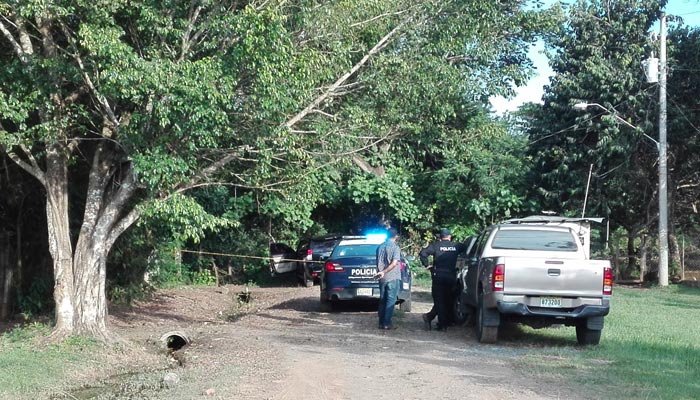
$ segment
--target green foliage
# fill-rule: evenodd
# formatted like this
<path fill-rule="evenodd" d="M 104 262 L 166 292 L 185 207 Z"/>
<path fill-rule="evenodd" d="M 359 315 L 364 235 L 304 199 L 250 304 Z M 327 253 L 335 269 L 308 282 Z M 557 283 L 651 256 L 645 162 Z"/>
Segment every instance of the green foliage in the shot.
<path fill-rule="evenodd" d="M 223 227 L 229 226 L 238 222 L 215 216 L 209 213 L 198 203 L 192 198 L 179 195 L 175 195 L 164 201 L 158 201 L 151 203 L 150 207 L 144 210 L 144 218 L 151 218 L 150 223 L 169 229 L 174 240 L 180 243 L 191 239 L 194 243 L 198 243 L 204 235 L 206 231 L 216 232 Z"/>
<path fill-rule="evenodd" d="M 640 219 L 654 202 L 656 174 L 654 162 L 656 150 L 641 133 L 652 132 L 654 94 L 645 82 L 639 62 L 646 57 L 652 44 L 647 34 L 658 15 L 659 2 L 627 0 L 613 3 L 601 1 L 580 2 L 569 7 L 569 19 L 557 35 L 550 37 L 548 43 L 554 76 L 545 90 L 544 105 L 530 107 L 530 155 L 533 159 L 531 194 L 542 207 L 566 215 L 581 214 L 583 202 L 587 198 L 585 214 L 610 218 L 613 228 L 619 225 L 631 230 L 652 222 Z M 585 111 L 574 110 L 573 105 L 580 102 L 599 103 L 608 110 L 593 105 Z M 636 130 L 620 123 L 620 119 L 631 121 Z M 593 176 L 588 186 L 588 173 L 592 166 Z"/>
<path fill-rule="evenodd" d="M 204 268 L 204 270 L 192 272 L 191 277 L 191 281 L 193 285 L 207 286 L 211 286 L 216 283 L 216 279 L 214 275 L 210 270 Z"/>
<path fill-rule="evenodd" d="M 133 246 L 122 240 L 113 259 L 114 271 L 152 269 L 146 247 L 163 251 L 159 243 L 171 241 L 216 252 L 264 256 L 271 239 L 297 240 L 305 235 L 328 230 L 356 230 L 369 225 L 393 224 L 423 232 L 445 223 L 467 232 L 486 221 L 516 212 L 521 207 L 520 184 L 527 165 L 516 161 L 520 141 L 509 139 L 504 126 L 488 120 L 488 96 L 513 93 L 512 84 L 523 84 L 533 72 L 526 56 L 529 44 L 554 22 L 548 12 L 527 8 L 521 1 L 479 2 L 387 1 L 291 2 L 274 0 L 257 6 L 243 2 L 123 2 L 75 3 L 19 1 L 1 10 L 8 23 L 20 15 L 33 24 L 38 17 L 46 18 L 48 33 L 57 47 L 53 52 L 35 31 L 29 37 L 36 50 L 26 64 L 3 37 L 3 69 L 0 73 L 0 141 L 9 151 L 22 153 L 20 142 L 41 162 L 53 144 L 62 150 L 71 167 L 70 177 L 90 175 L 105 183 L 104 202 L 118 199 L 115 224 L 134 207 L 143 213 L 140 227 L 147 237 Z M 155 279 L 160 284 L 184 281 L 191 267 L 161 259 Z M 265 270 L 266 262 L 215 257 L 216 265 L 230 264 L 249 277 Z M 127 173 L 138 177 L 139 192 L 129 200 L 116 196 Z M 84 201 L 86 182 L 72 181 L 71 201 L 73 206 Z M 307 107 L 320 94 L 329 94 L 292 127 L 284 124 Z M 90 171 L 82 159 L 91 160 L 98 148 L 102 165 Z M 384 38 L 388 39 L 374 54 L 367 53 Z M 75 236 L 82 221 L 73 221 Z M 75 143 L 79 146 L 63 148 L 62 143 Z"/>
<path fill-rule="evenodd" d="M 52 282 L 47 278 L 37 278 L 32 281 L 29 288 L 26 293 L 19 293 L 17 302 L 22 313 L 29 318 L 45 313 L 51 309 L 51 295 L 53 288 Z"/>
<path fill-rule="evenodd" d="M 188 283 L 188 270 L 184 268 L 181 260 L 181 256 L 176 249 L 170 248 L 159 249 L 152 259 L 149 268 L 149 280 L 157 287 L 172 287 Z"/>
<path fill-rule="evenodd" d="M 418 263 L 414 263 L 411 270 L 413 274 L 413 279 L 412 283 L 414 286 L 418 286 L 426 288 L 430 288 L 432 284 L 432 279 L 430 270 L 429 270 Z"/>
<path fill-rule="evenodd" d="M 0 339 L 4 342 L 22 344 L 26 344 L 39 337 L 46 335 L 50 332 L 50 327 L 45 324 L 35 322 L 19 327 L 17 327 L 1 334 L 0 335 Z"/>
<path fill-rule="evenodd" d="M 351 178 L 348 183 L 348 190 L 350 197 L 356 204 L 362 203 L 375 204 L 379 210 L 385 205 L 387 213 L 391 213 L 396 221 L 407 222 L 413 221 L 417 219 L 419 215 L 419 211 L 415 204 L 413 190 L 408 184 L 406 180 L 410 178 L 409 174 L 397 168 L 390 168 L 385 176 L 379 177 L 367 174 L 357 175 Z"/>
<path fill-rule="evenodd" d="M 700 164 L 700 115 L 692 110 L 700 109 L 700 100 L 697 95 L 700 90 L 700 76 L 697 72 L 697 67 L 700 63 L 700 27 L 692 28 L 679 26 L 669 30 L 669 49 L 668 62 L 670 67 L 668 83 L 668 148 L 670 177 L 669 188 L 673 206 L 670 218 L 677 230 L 697 230 L 698 222 L 695 202 L 700 195 L 698 188 L 694 183 L 698 181 L 698 172 Z"/>
<path fill-rule="evenodd" d="M 107 294 L 109 301 L 113 304 L 131 306 L 134 301 L 141 301 L 150 299 L 155 292 L 155 287 L 147 283 L 141 283 L 132 282 L 120 285 L 110 286 Z"/>

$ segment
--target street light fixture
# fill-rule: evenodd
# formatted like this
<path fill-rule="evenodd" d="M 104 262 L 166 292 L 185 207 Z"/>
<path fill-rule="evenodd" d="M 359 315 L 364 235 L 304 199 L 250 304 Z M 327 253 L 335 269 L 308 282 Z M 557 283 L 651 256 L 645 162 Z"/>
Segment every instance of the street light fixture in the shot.
<path fill-rule="evenodd" d="M 656 140 L 645 133 L 640 132 L 647 138 L 653 141 L 656 145 L 657 150 L 659 154 L 659 230 L 658 234 L 659 238 L 659 282 L 661 286 L 667 286 L 668 276 L 668 229 L 667 180 L 666 153 L 666 145 L 664 133 L 660 132 L 661 142 Z M 573 105 L 574 110 L 585 110 L 591 107 L 597 107 L 602 109 L 610 115 L 627 126 L 639 131 L 641 131 L 639 128 L 623 119 L 614 110 L 611 110 L 597 103 L 589 103 L 581 102 Z"/>

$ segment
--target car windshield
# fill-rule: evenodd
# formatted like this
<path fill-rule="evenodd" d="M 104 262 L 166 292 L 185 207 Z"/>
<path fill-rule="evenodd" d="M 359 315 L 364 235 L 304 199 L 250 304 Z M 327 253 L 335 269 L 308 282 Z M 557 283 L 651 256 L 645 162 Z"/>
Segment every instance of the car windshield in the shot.
<path fill-rule="evenodd" d="M 564 231 L 554 231 L 540 230 L 535 233 L 531 230 L 506 229 L 497 231 L 492 243 L 492 248 L 497 249 L 524 250 L 547 251 L 574 252 L 578 250 L 574 237 L 571 233 Z"/>
<path fill-rule="evenodd" d="M 352 257 L 376 257 L 376 252 L 379 244 L 356 244 L 354 245 L 350 244 L 348 245 L 340 245 L 335 248 L 331 257 L 333 258 Z"/>

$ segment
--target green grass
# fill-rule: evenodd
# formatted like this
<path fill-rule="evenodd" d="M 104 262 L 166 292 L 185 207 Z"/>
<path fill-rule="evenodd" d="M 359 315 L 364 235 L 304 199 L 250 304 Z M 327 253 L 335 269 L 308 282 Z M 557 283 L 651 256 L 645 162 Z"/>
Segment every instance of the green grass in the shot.
<path fill-rule="evenodd" d="M 73 366 L 82 365 L 93 357 L 89 354 L 99 346 L 91 340 L 77 338 L 72 338 L 58 345 L 41 346 L 36 344 L 36 339 L 45 337 L 51 330 L 48 326 L 40 324 L 33 324 L 22 328 L 18 328 L 0 335 L 0 399 L 37 398 L 31 393 L 37 393 L 38 388 L 43 392 L 54 390 L 60 391 L 60 387 L 55 387 L 56 382 L 65 381 Z"/>
<path fill-rule="evenodd" d="M 638 289 L 616 288 L 610 313 L 607 319 L 599 346 L 581 347 L 575 346 L 575 332 L 574 328 L 533 330 L 529 328 L 518 329 L 514 336 L 518 339 L 514 343 L 545 345 L 544 351 L 529 352 L 522 360 L 522 367 L 536 375 L 556 379 L 569 379 L 590 389 L 596 398 L 641 399 L 700 399 L 700 289 L 672 286 L 668 288 Z"/>

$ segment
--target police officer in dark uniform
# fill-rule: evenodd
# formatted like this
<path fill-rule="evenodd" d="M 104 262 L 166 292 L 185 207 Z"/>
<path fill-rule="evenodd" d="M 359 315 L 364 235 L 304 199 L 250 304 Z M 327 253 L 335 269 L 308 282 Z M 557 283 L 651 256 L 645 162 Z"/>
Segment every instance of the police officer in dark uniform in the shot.
<path fill-rule="evenodd" d="M 462 243 L 451 242 L 451 232 L 444 228 L 439 231 L 439 236 L 440 240 L 429 245 L 421 250 L 419 255 L 422 265 L 431 270 L 432 284 L 432 294 L 434 305 L 430 313 L 422 315 L 428 329 L 431 327 L 431 322 L 434 317 L 434 311 L 437 311 L 438 323 L 437 330 L 446 331 L 448 325 L 452 322 L 452 314 L 455 291 L 457 286 L 456 265 L 458 255 L 466 250 L 466 246 Z M 433 259 L 433 264 L 428 263 L 431 255 Z"/>

